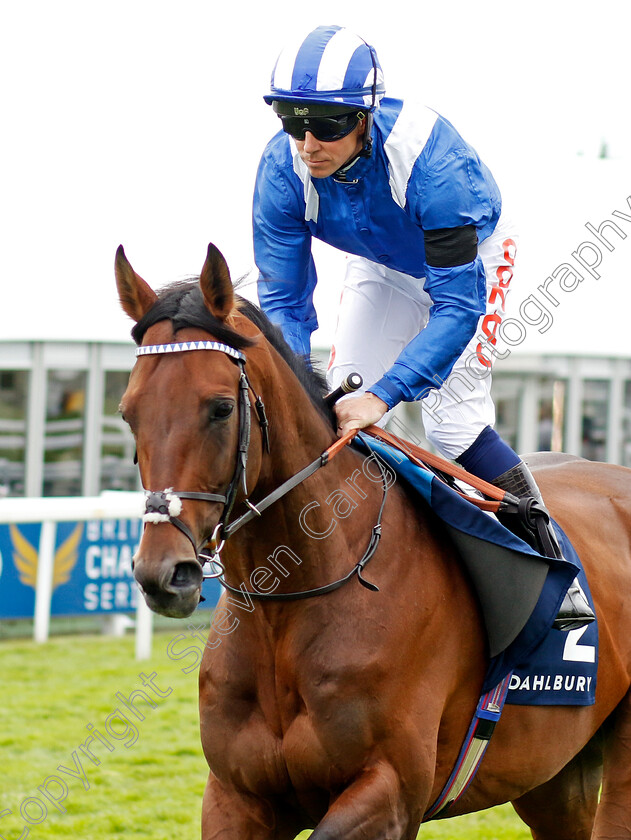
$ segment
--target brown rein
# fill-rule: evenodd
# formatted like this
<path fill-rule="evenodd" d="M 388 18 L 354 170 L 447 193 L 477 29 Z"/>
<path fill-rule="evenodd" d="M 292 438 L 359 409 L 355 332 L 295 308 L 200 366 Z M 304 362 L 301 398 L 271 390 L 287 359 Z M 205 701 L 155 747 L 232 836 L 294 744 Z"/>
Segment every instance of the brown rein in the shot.
<path fill-rule="evenodd" d="M 474 498 L 453 487 L 460 496 L 481 509 L 495 513 L 519 505 L 519 500 L 497 487 L 474 476 L 444 459 L 375 426 L 360 430 L 352 430 L 335 441 L 317 458 L 254 505 L 249 500 L 245 478 L 250 436 L 250 385 L 245 369 L 246 355 L 230 346 L 213 340 L 142 346 L 137 349 L 137 355 L 159 355 L 201 350 L 219 351 L 230 357 L 239 366 L 239 439 L 235 471 L 225 495 L 176 491 L 171 488 L 161 491 L 146 491 L 145 522 L 169 522 L 179 529 L 191 542 L 201 566 L 207 562 L 211 570 L 204 578 L 217 578 L 228 591 L 258 599 L 277 600 L 299 599 L 327 593 L 338 588 L 355 575 L 366 588 L 377 590 L 375 586 L 362 578 L 363 568 L 376 551 L 381 537 L 381 522 L 388 491 L 388 483 L 385 469 L 377 457 L 383 485 L 383 495 L 376 522 L 372 529 L 368 545 L 359 561 L 344 577 L 332 583 L 302 592 L 286 593 L 271 593 L 249 592 L 242 587 L 237 590 L 224 580 L 225 570 L 219 556 L 224 544 L 230 536 L 281 498 L 330 461 L 362 431 L 404 453 L 412 463 L 436 473 L 441 477 L 446 475 L 466 483 L 491 499 Z M 221 502 L 224 510 L 211 538 L 201 543 L 209 547 L 210 555 L 202 554 L 190 529 L 179 517 L 183 499 Z M 265 448 L 269 451 L 268 425 L 262 400 L 256 395 L 255 406 Z M 228 521 L 241 483 L 244 491 L 247 511 L 233 521 Z M 338 396 L 339 389 L 324 399 L 333 400 Z M 358 385 L 350 383 L 350 391 Z"/>
<path fill-rule="evenodd" d="M 462 481 L 490 498 L 490 500 L 475 498 L 457 489 L 453 488 L 460 496 L 477 507 L 485 511 L 496 513 L 502 510 L 504 502 L 509 502 L 511 507 L 519 501 L 503 490 L 490 483 L 478 478 L 457 465 L 414 444 L 402 439 L 387 431 L 373 425 L 366 428 L 361 431 L 389 445 L 405 454 L 412 463 L 424 468 L 429 467 L 458 480 Z M 357 432 L 347 434 L 337 442 L 340 443 L 350 436 L 350 440 Z"/>
<path fill-rule="evenodd" d="M 369 543 L 361 558 L 347 574 L 334 582 L 308 590 L 284 593 L 264 593 L 246 590 L 243 585 L 238 589 L 224 580 L 225 570 L 219 556 L 224 543 L 229 536 L 282 497 L 319 469 L 327 464 L 353 440 L 360 431 L 386 443 L 404 454 L 414 463 L 424 469 L 430 468 L 464 482 L 484 494 L 493 497 L 495 501 L 472 497 L 454 488 L 461 497 L 483 510 L 495 513 L 507 507 L 513 507 L 517 500 L 505 491 L 474 476 L 450 462 L 375 426 L 360 430 L 352 430 L 341 437 L 328 447 L 320 456 L 273 491 L 255 506 L 250 504 L 248 511 L 224 528 L 221 544 L 211 546 L 211 555 L 199 555 L 202 561 L 219 568 L 219 572 L 207 574 L 205 578 L 217 578 L 223 587 L 231 593 L 259 600 L 280 601 L 299 600 L 329 593 L 339 588 L 355 575 L 364 586 L 378 592 L 378 587 L 362 578 L 363 569 L 376 551 L 381 535 L 381 521 L 387 496 L 388 482 L 379 458 L 377 462 L 381 471 L 384 492 L 376 524 L 373 526 Z"/>

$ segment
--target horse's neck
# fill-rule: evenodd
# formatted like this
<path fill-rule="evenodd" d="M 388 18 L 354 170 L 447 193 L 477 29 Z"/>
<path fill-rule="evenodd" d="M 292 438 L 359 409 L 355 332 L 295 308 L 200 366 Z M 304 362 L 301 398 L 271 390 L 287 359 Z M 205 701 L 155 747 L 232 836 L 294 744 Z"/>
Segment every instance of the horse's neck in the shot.
<path fill-rule="evenodd" d="M 261 491 L 269 492 L 301 469 L 323 452 L 336 439 L 332 427 L 323 414 L 316 408 L 311 399 L 291 373 L 277 368 L 271 372 L 262 390 L 269 422 L 270 452 L 264 459 L 257 489 L 260 496 Z"/>

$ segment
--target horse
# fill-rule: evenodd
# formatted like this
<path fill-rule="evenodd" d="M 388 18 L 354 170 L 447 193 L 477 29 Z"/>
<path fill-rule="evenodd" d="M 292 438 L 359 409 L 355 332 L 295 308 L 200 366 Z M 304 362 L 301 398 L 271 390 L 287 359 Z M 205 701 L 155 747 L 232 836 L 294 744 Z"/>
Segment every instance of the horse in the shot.
<path fill-rule="evenodd" d="M 331 410 L 324 405 L 325 379 L 292 353 L 259 308 L 236 295 L 224 257 L 210 244 L 200 276 L 156 292 L 134 271 L 120 246 L 114 269 L 122 308 L 131 317 L 139 354 L 120 407 L 135 437 L 140 475 L 148 496 L 145 528 L 134 561 L 134 575 L 151 610 L 170 616 L 188 617 L 200 602 L 205 561 L 212 574 L 223 570 L 227 588 L 216 610 L 199 673 L 200 740 L 210 769 L 202 803 L 202 840 L 291 840 L 304 829 L 313 829 L 312 840 L 412 840 L 450 774 L 479 698 L 488 659 L 479 604 L 459 557 L 439 521 L 415 502 L 401 482 L 390 482 L 360 451 L 337 438 Z M 631 471 L 619 466 L 560 458 L 535 472 L 551 511 L 584 561 L 599 621 L 598 683 L 592 706 L 506 706 L 478 772 L 463 796 L 439 816 L 450 817 L 510 802 L 537 840 L 621 840 L 631 835 Z M 256 601 L 248 592 L 274 595 Z"/>

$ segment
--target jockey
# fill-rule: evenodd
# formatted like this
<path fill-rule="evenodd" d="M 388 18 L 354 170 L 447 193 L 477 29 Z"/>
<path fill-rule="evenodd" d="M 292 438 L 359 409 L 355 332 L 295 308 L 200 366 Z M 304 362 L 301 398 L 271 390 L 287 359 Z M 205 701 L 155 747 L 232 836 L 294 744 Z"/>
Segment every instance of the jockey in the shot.
<path fill-rule="evenodd" d="M 259 166 L 255 188 L 253 214 L 255 260 L 259 271 L 259 300 L 264 311 L 281 329 L 294 352 L 310 355 L 310 335 L 318 326 L 312 298 L 317 278 L 310 245 L 313 236 L 349 254 L 328 372 L 329 386 L 335 389 L 350 371 L 361 373 L 367 390 L 336 405 L 338 434 L 386 421 L 388 412 L 400 401 L 419 401 L 427 438 L 441 454 L 460 463 L 468 471 L 519 497 L 534 497 L 547 521 L 539 488 L 527 466 L 494 429 L 495 411 L 491 395 L 491 368 L 508 288 L 512 279 L 518 240 L 490 171 L 446 119 L 424 106 L 386 97 L 383 74 L 374 48 L 346 28 L 322 25 L 284 48 L 273 70 L 270 93 L 264 97 L 278 115 L 283 129 L 267 145 Z M 567 630 L 590 622 L 594 617 L 576 580 L 564 601 L 554 626 Z M 555 553 L 562 556 L 550 522 L 546 527 Z"/>

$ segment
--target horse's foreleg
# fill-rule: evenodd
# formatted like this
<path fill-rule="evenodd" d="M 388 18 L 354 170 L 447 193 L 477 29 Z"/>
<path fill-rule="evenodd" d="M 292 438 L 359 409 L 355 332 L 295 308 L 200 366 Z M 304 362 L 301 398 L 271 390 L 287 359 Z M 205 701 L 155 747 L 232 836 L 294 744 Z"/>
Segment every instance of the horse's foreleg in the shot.
<path fill-rule="evenodd" d="M 617 708 L 612 717 L 612 727 L 606 738 L 604 752 L 603 788 L 594 826 L 593 840 L 625 840 L 631 837 L 631 689 Z"/>
<path fill-rule="evenodd" d="M 556 776 L 513 802 L 513 806 L 520 817 L 531 829 L 534 840 L 590 840 L 598 801 L 598 796 L 602 774 L 602 738 L 597 734 Z"/>
<path fill-rule="evenodd" d="M 380 763 L 362 774 L 337 797 L 311 836 L 311 840 L 367 840 L 412 840 L 417 836 L 418 824 L 414 825 L 403 801 L 399 779 L 393 767 L 385 763 Z"/>
<path fill-rule="evenodd" d="M 293 840 L 300 829 L 290 820 L 285 821 L 282 815 L 276 812 L 267 800 L 228 788 L 221 784 L 214 775 L 210 772 L 204 793 L 202 809 L 202 840 Z"/>

